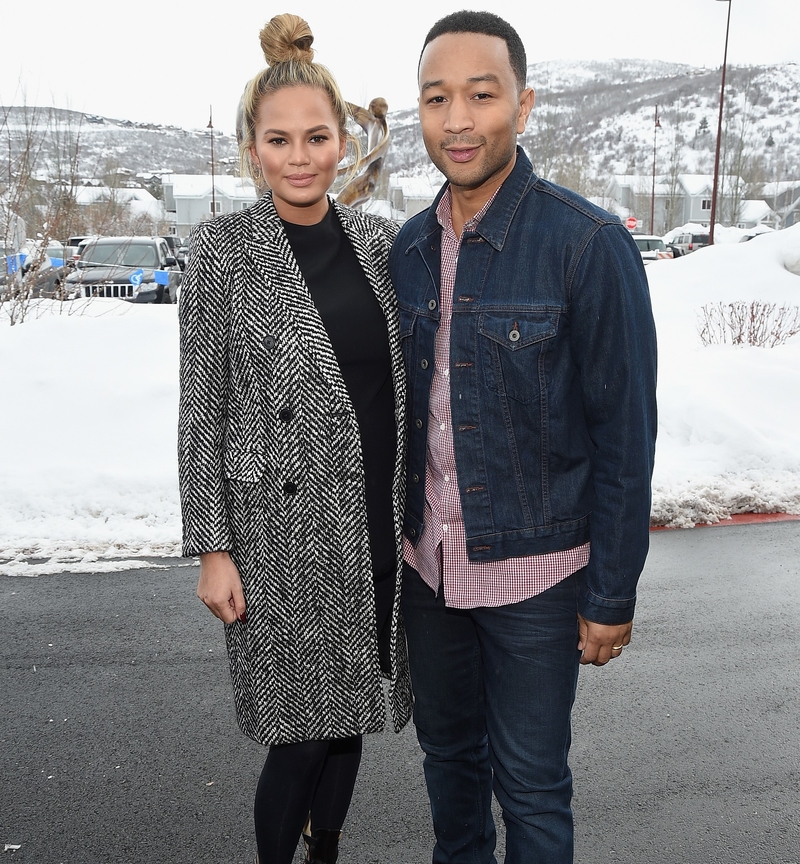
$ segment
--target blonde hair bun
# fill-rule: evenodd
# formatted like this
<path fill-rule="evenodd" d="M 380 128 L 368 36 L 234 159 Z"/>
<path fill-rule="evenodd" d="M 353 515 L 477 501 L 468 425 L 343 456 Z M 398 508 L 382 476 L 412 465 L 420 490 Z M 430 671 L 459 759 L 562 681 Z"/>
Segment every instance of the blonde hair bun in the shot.
<path fill-rule="evenodd" d="M 314 38 L 308 23 L 299 16 L 289 13 L 274 16 L 262 29 L 259 34 L 260 42 L 266 62 L 270 66 L 284 62 L 293 61 L 311 63 L 315 54 L 311 47 Z"/>

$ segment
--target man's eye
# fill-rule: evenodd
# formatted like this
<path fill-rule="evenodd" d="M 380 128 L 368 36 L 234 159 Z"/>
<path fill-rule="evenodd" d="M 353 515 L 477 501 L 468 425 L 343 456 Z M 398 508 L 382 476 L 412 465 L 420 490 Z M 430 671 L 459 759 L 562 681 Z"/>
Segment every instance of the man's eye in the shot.
<path fill-rule="evenodd" d="M 445 98 L 442 96 L 433 96 L 428 100 L 428 104 L 441 104 L 445 102 Z"/>

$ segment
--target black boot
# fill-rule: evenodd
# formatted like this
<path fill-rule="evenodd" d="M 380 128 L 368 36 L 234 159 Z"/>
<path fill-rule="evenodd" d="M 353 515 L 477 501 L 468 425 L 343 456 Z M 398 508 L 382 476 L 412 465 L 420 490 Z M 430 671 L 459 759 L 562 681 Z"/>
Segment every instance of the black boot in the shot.
<path fill-rule="evenodd" d="M 311 864 L 336 864 L 338 857 L 338 847 L 342 832 L 338 830 L 324 829 L 316 829 L 307 840 L 307 861 Z"/>

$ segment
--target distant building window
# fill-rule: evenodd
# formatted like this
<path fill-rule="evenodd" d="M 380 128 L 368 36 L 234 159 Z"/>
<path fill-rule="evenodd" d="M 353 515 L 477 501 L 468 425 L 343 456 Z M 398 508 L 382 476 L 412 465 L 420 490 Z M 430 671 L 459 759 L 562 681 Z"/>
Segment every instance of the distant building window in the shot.
<path fill-rule="evenodd" d="M 211 201 L 210 204 L 210 213 L 221 213 L 221 201 Z"/>
<path fill-rule="evenodd" d="M 701 203 L 701 210 L 708 211 L 712 210 L 711 209 L 711 199 L 703 199 Z"/>

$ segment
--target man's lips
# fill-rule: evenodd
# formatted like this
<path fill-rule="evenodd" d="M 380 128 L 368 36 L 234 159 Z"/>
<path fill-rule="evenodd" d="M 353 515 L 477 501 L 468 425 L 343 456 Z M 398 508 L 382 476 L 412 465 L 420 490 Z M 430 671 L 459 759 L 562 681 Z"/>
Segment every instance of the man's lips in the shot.
<path fill-rule="evenodd" d="M 478 150 L 478 146 L 473 147 L 445 148 L 445 151 L 451 160 L 458 163 L 468 162 L 472 159 Z"/>

